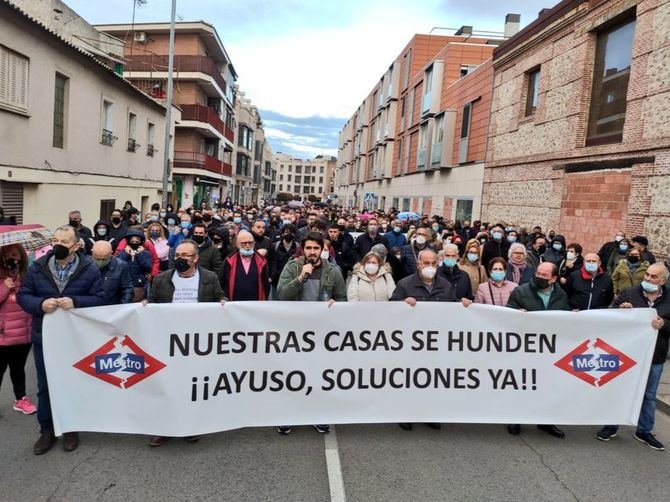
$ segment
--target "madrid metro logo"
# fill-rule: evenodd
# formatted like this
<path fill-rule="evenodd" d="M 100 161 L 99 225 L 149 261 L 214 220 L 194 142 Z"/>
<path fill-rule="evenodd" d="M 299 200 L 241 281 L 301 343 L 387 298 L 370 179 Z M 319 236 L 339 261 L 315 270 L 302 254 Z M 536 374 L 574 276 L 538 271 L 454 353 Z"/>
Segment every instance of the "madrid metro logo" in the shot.
<path fill-rule="evenodd" d="M 73 365 L 76 368 L 88 374 L 122 389 L 127 389 L 147 378 L 164 368 L 165 364 L 151 356 L 143 350 L 128 336 L 116 336 L 92 353 Z"/>
<path fill-rule="evenodd" d="M 565 371 L 596 387 L 601 387 L 610 381 L 619 376 L 637 364 L 634 360 L 605 342 L 598 337 L 592 344 L 589 339 L 578 346 L 554 364 Z"/>

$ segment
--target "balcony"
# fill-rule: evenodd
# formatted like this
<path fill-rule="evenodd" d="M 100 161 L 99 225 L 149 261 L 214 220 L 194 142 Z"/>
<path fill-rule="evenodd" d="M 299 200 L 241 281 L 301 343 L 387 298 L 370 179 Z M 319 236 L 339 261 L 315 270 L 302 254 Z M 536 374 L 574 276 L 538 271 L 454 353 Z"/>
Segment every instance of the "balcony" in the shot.
<path fill-rule="evenodd" d="M 227 85 L 218 68 L 217 63 L 212 59 L 204 56 L 174 55 L 174 73 L 185 72 L 200 72 L 211 76 L 220 88 L 225 96 L 227 93 Z M 124 66 L 125 71 L 152 72 L 167 72 L 168 68 L 168 55 L 134 55 L 126 56 L 126 62 Z"/>
<path fill-rule="evenodd" d="M 182 111 L 182 120 L 193 120 L 210 124 L 215 129 L 231 142 L 234 142 L 234 133 L 220 118 L 214 110 L 208 107 L 198 104 L 191 105 L 181 105 Z"/>
<path fill-rule="evenodd" d="M 203 169 L 220 175 L 228 176 L 232 176 L 232 167 L 231 165 L 204 153 L 178 151 L 174 151 L 174 167 Z"/>

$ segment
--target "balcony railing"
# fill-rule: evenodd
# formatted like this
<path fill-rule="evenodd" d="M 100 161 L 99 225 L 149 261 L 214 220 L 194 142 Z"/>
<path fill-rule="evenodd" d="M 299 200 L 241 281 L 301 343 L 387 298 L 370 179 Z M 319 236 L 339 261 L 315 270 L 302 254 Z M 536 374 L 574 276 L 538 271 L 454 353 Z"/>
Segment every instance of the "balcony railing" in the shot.
<path fill-rule="evenodd" d="M 182 111 L 182 120 L 193 120 L 208 123 L 228 139 L 229 141 L 234 142 L 234 132 L 229 128 L 225 124 L 214 110 L 208 107 L 198 104 L 194 104 L 192 105 L 181 105 Z"/>
<path fill-rule="evenodd" d="M 174 55 L 174 73 L 177 78 L 179 72 L 201 72 L 212 76 L 221 89 L 225 96 L 227 89 L 227 83 L 222 76 L 216 63 L 213 59 L 202 56 Z M 150 54 L 136 55 L 134 54 L 126 57 L 126 62 L 124 66 L 126 71 L 157 72 L 167 72 L 168 66 L 168 55 L 156 55 Z"/>
<path fill-rule="evenodd" d="M 204 153 L 181 151 L 175 151 L 173 164 L 175 167 L 204 169 L 217 174 L 228 176 L 232 176 L 232 167 L 231 165 Z"/>

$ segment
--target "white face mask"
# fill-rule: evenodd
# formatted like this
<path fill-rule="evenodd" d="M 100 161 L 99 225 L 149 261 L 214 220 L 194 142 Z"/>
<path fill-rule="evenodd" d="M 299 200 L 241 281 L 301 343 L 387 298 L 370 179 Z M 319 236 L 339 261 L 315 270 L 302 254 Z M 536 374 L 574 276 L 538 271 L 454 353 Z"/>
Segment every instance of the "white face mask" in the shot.
<path fill-rule="evenodd" d="M 570 251 L 568 253 L 567 251 L 567 256 L 566 256 L 568 260 L 574 260 L 576 257 L 575 253 Z"/>
<path fill-rule="evenodd" d="M 415 240 L 417 244 L 422 245 L 426 243 L 426 237 L 422 235 L 418 235 Z"/>
<path fill-rule="evenodd" d="M 320 256 L 322 260 L 326 261 L 328 260 L 330 256 L 329 252 L 324 250 L 325 251 L 322 251 Z"/>
<path fill-rule="evenodd" d="M 427 279 L 433 279 L 436 273 L 437 269 L 434 267 L 426 267 L 421 270 L 421 272 L 422 276 Z"/>
<path fill-rule="evenodd" d="M 367 274 L 372 275 L 376 274 L 378 272 L 379 268 L 378 264 L 371 262 L 369 262 L 365 264 L 364 269 Z"/>

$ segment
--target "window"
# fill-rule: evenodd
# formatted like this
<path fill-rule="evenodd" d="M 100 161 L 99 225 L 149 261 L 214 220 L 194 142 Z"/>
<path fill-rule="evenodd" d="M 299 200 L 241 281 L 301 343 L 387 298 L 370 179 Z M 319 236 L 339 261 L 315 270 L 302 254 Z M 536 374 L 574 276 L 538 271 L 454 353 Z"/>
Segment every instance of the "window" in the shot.
<path fill-rule="evenodd" d="M 384 99 L 384 80 L 382 77 L 380 84 L 380 88 L 378 98 L 377 108 L 378 108 L 382 107 Z"/>
<path fill-rule="evenodd" d="M 460 77 L 462 78 L 471 73 L 477 68 L 477 65 L 461 65 L 460 68 Z"/>
<path fill-rule="evenodd" d="M 1 45 L 0 46 L 0 107 L 14 111 L 27 112 L 28 106 L 29 62 L 28 58 Z"/>
<path fill-rule="evenodd" d="M 413 124 L 413 113 L 415 97 L 416 87 L 408 92 L 410 97 L 409 99 L 407 115 L 408 115 L 407 122 L 407 127 L 410 128 Z"/>
<path fill-rule="evenodd" d="M 462 122 L 460 138 L 463 139 L 469 137 L 470 117 L 471 119 L 472 104 L 468 103 L 463 107 L 462 118 Z"/>
<path fill-rule="evenodd" d="M 527 91 L 525 112 L 525 116 L 529 116 L 535 113 L 538 103 L 540 76 L 541 76 L 540 67 L 536 69 L 531 71 L 527 75 Z"/>
<path fill-rule="evenodd" d="M 279 176 L 279 181 L 283 181 L 284 176 L 285 175 L 281 174 Z"/>
<path fill-rule="evenodd" d="M 632 48 L 636 23 L 635 19 L 628 19 L 623 22 L 598 34 L 596 46 L 593 84 L 591 98 L 586 145 L 593 145 L 622 142 L 627 103 L 626 99 L 630 73 Z"/>
<path fill-rule="evenodd" d="M 473 200 L 467 199 L 458 199 L 456 205 L 456 221 L 462 222 L 465 220 L 472 220 Z"/>
<path fill-rule="evenodd" d="M 444 114 L 435 119 L 435 123 L 434 132 L 431 150 L 431 164 L 438 164 L 441 162 L 442 150 L 442 145 L 444 133 L 444 121 L 445 117 Z"/>
<path fill-rule="evenodd" d="M 57 73 L 56 72 L 55 79 L 54 111 L 53 122 L 53 133 L 52 146 L 58 148 L 64 148 L 65 138 L 65 122 L 66 102 L 68 86 L 68 78 Z"/>
<path fill-rule="evenodd" d="M 428 128 L 428 122 L 421 125 L 419 132 L 418 157 L 417 160 L 417 167 L 421 167 L 425 166 L 426 149 Z"/>
<path fill-rule="evenodd" d="M 293 175 L 289 174 L 287 176 L 287 181 L 290 181 L 288 182 L 292 181 L 292 176 Z"/>
<path fill-rule="evenodd" d="M 137 147 L 136 138 L 136 129 L 137 117 L 135 113 L 129 112 L 128 117 L 128 143 L 127 150 L 131 152 L 135 152 Z"/>
<path fill-rule="evenodd" d="M 295 179 L 295 183 L 301 183 L 302 179 L 302 176 L 297 176 L 296 174 Z"/>
<path fill-rule="evenodd" d="M 155 152 L 155 125 L 149 121 L 147 128 L 147 156 L 153 156 Z"/>
<path fill-rule="evenodd" d="M 100 208 L 99 219 L 101 220 L 108 221 L 112 212 L 116 207 L 116 199 L 104 199 L 100 201 Z"/>
<path fill-rule="evenodd" d="M 300 186 L 298 185 L 294 185 L 294 192 L 296 193 L 300 193 Z"/>
<path fill-rule="evenodd" d="M 425 73 L 423 84 L 423 94 L 422 109 L 422 113 L 425 113 L 429 111 L 431 102 L 431 98 L 432 80 L 433 70 L 432 65 Z"/>
<path fill-rule="evenodd" d="M 411 49 L 404 55 L 403 74 L 403 88 L 407 87 L 409 83 L 409 79 L 411 71 L 412 55 L 412 51 Z"/>
<path fill-rule="evenodd" d="M 113 134 L 113 102 L 103 99 L 102 110 L 102 128 L 101 143 L 108 146 L 112 146 L 113 142 L 117 139 Z"/>
<path fill-rule="evenodd" d="M 319 172 L 321 173 L 319 174 L 323 174 L 324 172 L 324 166 L 320 166 Z"/>
<path fill-rule="evenodd" d="M 323 184 L 323 177 L 319 177 L 319 184 Z"/>
<path fill-rule="evenodd" d="M 302 166 L 296 166 L 295 168 L 295 172 L 298 173 L 302 173 Z"/>

